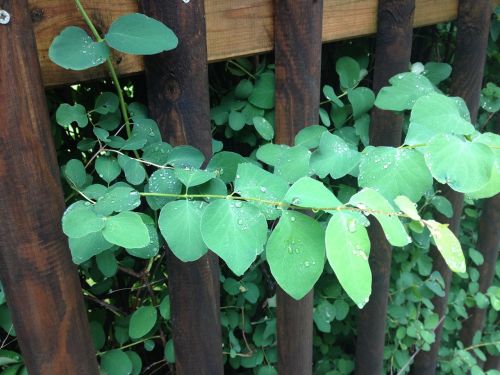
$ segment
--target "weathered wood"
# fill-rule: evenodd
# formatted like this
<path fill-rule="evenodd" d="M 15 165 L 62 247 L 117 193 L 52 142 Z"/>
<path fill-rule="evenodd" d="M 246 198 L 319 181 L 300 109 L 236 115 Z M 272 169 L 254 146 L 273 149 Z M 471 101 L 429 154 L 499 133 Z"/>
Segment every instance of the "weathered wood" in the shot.
<path fill-rule="evenodd" d="M 483 255 L 484 261 L 482 265 L 478 267 L 479 275 L 479 292 L 486 294 L 487 290 L 491 287 L 495 274 L 495 268 L 497 260 L 500 241 L 500 193 L 484 202 L 483 211 L 479 222 L 477 250 Z M 464 321 L 460 335 L 461 340 L 465 347 L 472 345 L 473 338 L 476 332 L 481 331 L 484 327 L 486 320 L 487 309 L 483 308 L 479 308 L 476 306 L 468 311 L 469 318 Z"/>
<path fill-rule="evenodd" d="M 208 61 L 215 61 L 262 52 L 269 51 L 273 48 L 274 39 L 273 24 L 273 0 L 205 0 L 207 29 Z M 98 68 L 82 72 L 72 72 L 59 68 L 48 60 L 48 49 L 52 40 L 64 27 L 72 25 L 84 26 L 80 15 L 71 0 L 29 0 L 32 16 L 34 21 L 43 75 L 46 86 L 65 84 L 106 76 L 106 70 Z M 376 31 L 376 22 L 377 0 L 324 0 L 323 42 L 332 41 L 372 34 Z M 84 0 L 83 3 L 100 30 L 106 31 L 112 20 L 122 14 L 137 11 L 137 0 Z M 423 26 L 456 19 L 458 0 L 416 0 L 414 26 Z M 121 61 L 118 65 L 121 74 L 137 73 L 143 70 L 143 60 L 138 57 L 117 55 L 114 62 Z M 492 0 L 495 4 L 500 4 L 500 0 Z"/>
<path fill-rule="evenodd" d="M 29 373 L 33 375 L 65 375 L 70 374 L 89 375 L 98 374 L 96 358 L 90 336 L 87 318 L 76 268 L 72 263 L 66 239 L 62 232 L 60 221 L 64 209 L 63 194 L 60 184 L 59 170 L 54 147 L 33 32 L 26 0 L 0 0 L 0 9 L 7 11 L 11 17 L 9 24 L 0 24 L 0 121 L 2 128 L 0 135 L 0 211 L 3 215 L 0 231 L 0 276 L 7 298 L 21 350 Z"/>
<path fill-rule="evenodd" d="M 470 112 L 472 121 L 476 122 L 479 105 L 480 90 L 482 83 L 491 13 L 491 3 L 487 0 L 460 0 L 458 12 L 458 24 L 455 56 L 453 64 L 452 82 L 450 91 L 453 96 L 460 96 L 464 99 Z M 436 371 L 438 353 L 441 341 L 443 324 L 439 324 L 435 331 L 436 340 L 431 346 L 430 350 L 426 352 L 420 352 L 415 358 L 411 371 L 414 375 L 425 374 L 433 375 Z M 432 301 L 435 307 L 435 311 L 441 318 L 446 312 L 448 301 L 448 294 L 452 273 L 435 247 L 431 247 L 431 253 L 434 269 L 439 272 L 445 281 L 445 297 L 435 297 Z M 454 192 L 449 189 L 442 189 L 447 191 L 446 196 L 452 204 L 453 210 L 453 217 L 448 219 L 439 215 L 438 221 L 450 223 L 450 229 L 456 234 L 458 233 L 463 205 L 463 194 Z"/>
<path fill-rule="evenodd" d="M 145 13 L 164 22 L 170 26 L 182 41 L 176 49 L 170 52 L 146 58 L 146 69 L 148 100 L 151 116 L 158 121 L 163 138 L 173 145 L 188 144 L 200 149 L 208 160 L 211 156 L 211 127 L 209 113 L 209 99 L 204 10 L 204 3 L 200 0 L 192 0 L 188 3 L 152 0 L 143 0 L 141 4 Z M 218 258 L 211 252 L 195 262 L 185 263 L 180 261 L 168 250 L 167 268 L 169 279 L 177 375 L 215 375 L 223 373 L 222 343 L 220 321 L 220 291 Z"/>
<path fill-rule="evenodd" d="M 275 55 L 276 77 L 276 100 L 275 113 L 276 143 L 293 145 L 295 135 L 304 127 L 318 122 L 320 97 L 321 53 L 321 37 L 323 0 L 275 0 Z M 312 374 L 313 290 L 298 302 L 286 294 L 282 289 L 278 287 L 277 296 L 277 318 L 278 352 L 279 359 L 278 368 L 280 374 L 295 375 L 303 375 Z"/>
<path fill-rule="evenodd" d="M 356 349 L 356 367 L 355 374 L 382 374 L 385 337 L 386 316 L 391 267 L 392 247 L 388 242 L 380 225 L 375 220 L 371 220 L 369 231 L 371 243 L 371 250 L 369 261 L 373 279 L 372 284 L 372 292 L 368 304 L 359 312 Z M 373 82 L 373 89 L 375 93 L 388 84 L 388 80 L 394 75 L 408 70 L 411 54 L 413 31 L 412 27 L 415 7 L 415 0 L 380 0 L 378 11 L 378 28 L 376 41 L 375 62 Z M 403 116 L 393 112 L 380 110 L 375 108 L 372 112 L 372 116 L 370 128 L 370 144 L 376 146 L 399 146 L 401 143 Z"/>

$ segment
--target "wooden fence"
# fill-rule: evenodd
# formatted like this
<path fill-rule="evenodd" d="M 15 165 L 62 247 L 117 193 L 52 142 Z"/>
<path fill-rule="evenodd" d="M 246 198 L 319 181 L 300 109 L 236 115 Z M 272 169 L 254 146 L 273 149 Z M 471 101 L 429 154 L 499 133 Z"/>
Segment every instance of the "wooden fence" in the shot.
<path fill-rule="evenodd" d="M 316 122 L 319 96 L 321 42 L 374 33 L 378 25 L 374 79 L 375 92 L 387 83 L 388 78 L 409 65 L 413 27 L 454 19 L 459 11 L 457 57 L 454 68 L 453 93 L 463 95 L 471 112 L 475 117 L 482 76 L 491 3 L 487 0 L 460 0 L 460 8 L 456 0 L 279 0 L 274 3 L 270 0 L 192 0 L 188 2 L 142 0 L 142 12 L 168 23 L 183 42 L 175 51 L 145 59 L 115 56 L 122 75 L 146 70 L 151 115 L 157 120 L 165 138 L 173 144 L 189 143 L 199 148 L 209 157 L 211 148 L 208 93 L 207 62 L 266 51 L 276 47 L 276 133 L 278 142 L 291 143 L 296 132 L 306 125 Z M 93 353 L 75 267 L 71 264 L 69 252 L 59 224 L 63 207 L 62 194 L 43 91 L 44 86 L 52 86 L 101 77 L 104 73 L 98 69 L 83 73 L 64 72 L 48 61 L 47 50 L 52 39 L 65 25 L 82 24 L 72 2 L 65 0 L 0 0 L 0 8 L 12 14 L 10 23 L 0 26 L 0 123 L 4 124 L 0 137 L 0 211 L 10 215 L 0 228 L 0 274 L 12 311 L 19 342 L 31 375 L 99 374 Z M 212 253 L 195 262 L 183 264 L 169 255 L 168 270 L 171 290 L 173 330 L 177 373 L 181 375 L 204 374 L 217 375 L 223 373 L 219 311 L 219 270 L 217 258 Z M 375 225 L 370 234 L 377 245 L 370 256 L 374 274 L 374 295 L 360 315 L 356 360 L 356 374 L 381 374 L 391 249 Z M 278 290 L 278 346 L 280 375 L 312 375 L 312 292 L 300 301 L 294 301 Z M 374 111 L 371 144 L 398 145 L 403 118 L 382 111 Z M 136 0 L 117 1 L 87 0 L 85 5 L 102 30 L 118 15 L 137 10 Z M 499 233 L 493 225 L 482 225 L 479 236 L 485 256 L 493 265 Z M 430 353 L 416 356 L 415 374 L 435 373 L 439 333 Z M 482 316 L 478 316 L 463 334 L 480 329 Z M 460 218 L 461 196 L 455 198 L 455 221 Z M 491 270 L 486 270 L 481 277 L 485 288 L 491 281 Z M 485 220 L 497 217 L 499 212 L 485 210 Z M 177 89 L 174 96 L 167 91 L 173 84 Z M 492 198 L 491 207 L 498 207 L 498 198 Z M 36 55 L 35 36 L 37 40 L 40 70 Z M 381 126 L 390 118 L 392 127 Z M 203 25 L 206 14 L 206 36 Z M 445 297 L 439 303 L 446 305 Z"/>

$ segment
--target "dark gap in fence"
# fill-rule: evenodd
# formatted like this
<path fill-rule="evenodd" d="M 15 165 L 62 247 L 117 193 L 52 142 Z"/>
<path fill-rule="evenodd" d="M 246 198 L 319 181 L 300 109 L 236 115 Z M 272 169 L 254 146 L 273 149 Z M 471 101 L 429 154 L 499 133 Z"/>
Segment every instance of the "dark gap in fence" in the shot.
<path fill-rule="evenodd" d="M 188 144 L 202 150 L 207 160 L 212 156 L 208 79 L 204 0 L 192 0 L 187 3 L 179 1 L 173 2 L 162 2 L 154 0 L 142 0 L 141 5 L 146 14 L 162 21 L 174 30 L 180 41 L 178 47 L 170 52 L 146 58 L 146 71 L 149 108 L 153 119 L 158 121 L 163 138 L 174 146 Z M 195 262 L 183 263 L 168 250 L 167 266 L 172 314 L 172 321 L 177 374 L 182 375 L 200 374 L 215 375 L 223 373 L 222 348 L 220 321 L 220 295 L 218 258 L 211 252 Z"/>
<path fill-rule="evenodd" d="M 476 122 L 479 105 L 480 91 L 482 83 L 491 13 L 491 4 L 489 0 L 459 0 L 456 50 L 453 65 L 452 82 L 450 91 L 452 95 L 462 97 L 465 101 L 470 112 L 472 122 Z M 428 352 L 420 352 L 415 358 L 411 373 L 416 375 L 423 374 L 435 374 L 438 358 L 438 353 L 441 341 L 443 324 L 439 324 L 435 331 L 436 339 Z M 445 281 L 445 297 L 435 297 L 432 301 L 435 307 L 435 311 L 441 318 L 446 313 L 451 276 L 451 271 L 435 247 L 431 247 L 431 254 L 433 261 L 433 268 L 439 272 Z M 450 219 L 437 214 L 437 221 L 449 224 L 450 228 L 454 233 L 458 234 L 463 205 L 463 195 L 442 186 L 441 189 L 452 204 L 454 216 Z"/>
<path fill-rule="evenodd" d="M 72 262 L 66 239 L 62 232 L 60 221 L 64 207 L 63 196 L 49 118 L 31 21 L 26 0 L 0 0 L 0 8 L 10 13 L 10 23 L 0 26 L 0 122 L 2 126 L 0 137 L 0 210 L 4 216 L 0 228 L 0 277 L 7 297 L 19 343 L 27 369 L 31 375 L 95 375 L 99 374 L 76 267 Z"/>
<path fill-rule="evenodd" d="M 318 122 L 318 110 L 320 98 L 321 49 L 323 0 L 275 0 L 275 52 L 276 74 L 276 102 L 275 111 L 276 143 L 293 145 L 296 133 L 304 127 Z M 312 374 L 313 296 L 312 291 L 299 301 L 294 300 L 278 287 L 277 294 L 277 319 L 278 353 L 279 358 L 278 367 L 280 374 L 295 375 L 303 375 Z"/>
<path fill-rule="evenodd" d="M 373 278 L 371 295 L 368 304 L 359 312 L 358 325 L 358 334 L 356 346 L 356 374 L 362 375 L 369 374 L 381 374 L 383 366 L 383 356 L 385 337 L 386 314 L 391 268 L 392 247 L 388 242 L 381 227 L 375 220 L 371 220 L 369 230 L 371 242 L 371 251 L 369 260 Z M 373 84 L 375 94 L 383 87 L 388 85 L 388 79 L 399 73 L 407 71 L 410 63 L 413 30 L 412 26 L 415 6 L 415 0 L 380 0 L 378 11 L 378 28 L 376 40 L 375 61 Z M 376 146 L 399 146 L 401 143 L 403 115 L 374 108 L 372 112 L 372 117 L 370 127 L 370 144 Z"/>

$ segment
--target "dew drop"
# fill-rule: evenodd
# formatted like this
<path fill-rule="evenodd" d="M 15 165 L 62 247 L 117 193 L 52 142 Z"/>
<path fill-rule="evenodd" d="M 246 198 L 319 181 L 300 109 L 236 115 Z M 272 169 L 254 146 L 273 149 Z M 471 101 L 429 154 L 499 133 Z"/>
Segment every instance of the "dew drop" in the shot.
<path fill-rule="evenodd" d="M 297 221 L 295 220 L 297 219 L 293 216 L 289 219 L 293 222 Z"/>
<path fill-rule="evenodd" d="M 261 192 L 265 193 L 267 190 L 264 186 L 261 186 L 260 189 Z"/>

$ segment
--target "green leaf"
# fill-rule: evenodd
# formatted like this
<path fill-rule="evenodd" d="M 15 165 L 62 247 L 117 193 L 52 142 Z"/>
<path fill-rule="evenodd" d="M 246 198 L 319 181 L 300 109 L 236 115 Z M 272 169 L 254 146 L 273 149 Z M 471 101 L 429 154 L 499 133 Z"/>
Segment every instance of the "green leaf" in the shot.
<path fill-rule="evenodd" d="M 109 46 L 121 52 L 139 55 L 150 55 L 171 50 L 177 47 L 178 43 L 178 39 L 172 30 L 162 23 L 143 14 L 136 13 L 132 13 L 120 17 L 113 22 L 108 32 L 104 37 Z"/>
<path fill-rule="evenodd" d="M 345 141 L 341 138 L 328 132 L 324 132 L 321 137 L 319 148 L 311 155 L 310 162 L 311 169 L 321 178 L 325 178 L 329 173 L 334 179 L 338 179 L 344 176 L 353 170 L 359 164 L 360 155 L 358 151 L 351 149 Z"/>
<path fill-rule="evenodd" d="M 134 185 L 138 185 L 143 183 L 146 177 L 146 172 L 144 168 L 140 162 L 125 155 L 118 155 L 118 162 L 122 170 L 124 171 L 126 179 L 130 184 Z"/>
<path fill-rule="evenodd" d="M 53 41 L 49 49 L 49 57 L 52 62 L 66 69 L 77 70 L 83 70 L 103 64 L 109 56 L 110 52 L 108 46 L 103 42 L 94 42 L 90 36 L 82 29 L 73 25 L 64 29 Z"/>
<path fill-rule="evenodd" d="M 415 150 L 389 147 L 373 147 L 363 153 L 361 159 L 359 166 L 358 182 L 361 187 L 371 188 L 378 191 L 387 199 L 392 200 L 400 195 L 407 196 L 411 201 L 416 202 L 422 197 L 424 193 L 432 187 L 432 177 L 421 153 Z"/>
<path fill-rule="evenodd" d="M 132 364 L 132 371 L 131 375 L 138 375 L 141 373 L 142 367 L 142 362 L 141 358 L 136 352 L 132 351 L 128 351 L 126 352 L 125 352 L 129 358 Z"/>
<path fill-rule="evenodd" d="M 431 93 L 416 100 L 411 113 L 410 124 L 407 135 L 405 139 L 405 144 L 411 145 L 424 144 L 428 142 L 434 135 L 444 133 L 450 133 L 464 135 L 472 134 L 475 130 L 474 126 L 463 117 L 455 100 L 439 93 Z"/>
<path fill-rule="evenodd" d="M 161 169 L 156 171 L 151 175 L 145 190 L 150 193 L 171 194 L 180 194 L 182 187 L 181 182 L 177 179 L 173 170 L 169 169 Z M 147 196 L 146 198 L 148 203 L 153 210 L 161 209 L 166 203 L 176 199 L 175 197 L 165 197 Z"/>
<path fill-rule="evenodd" d="M 453 217 L 453 208 L 451 202 L 446 198 L 442 196 L 435 196 L 431 199 L 431 203 L 437 210 L 439 212 L 443 215 L 449 218 Z"/>
<path fill-rule="evenodd" d="M 164 165 L 168 163 L 169 154 L 173 148 L 170 144 L 164 142 L 152 144 L 143 148 L 143 152 L 142 159 L 149 162 L 153 163 L 157 165 Z"/>
<path fill-rule="evenodd" d="M 216 172 L 219 176 L 226 184 L 234 181 L 236 177 L 236 172 L 240 163 L 246 163 L 246 159 L 240 155 L 233 152 L 223 151 L 214 155 L 210 161 L 207 166 L 207 170 Z"/>
<path fill-rule="evenodd" d="M 201 219 L 203 211 L 207 204 L 199 201 L 178 200 L 167 204 L 162 209 L 158 221 L 158 225 L 162 234 L 171 250 L 175 256 L 184 262 L 193 261 L 197 260 L 207 252 L 207 247 L 203 241 L 201 233 Z"/>
<path fill-rule="evenodd" d="M 407 72 L 407 73 L 398 74 L 390 79 L 389 82 L 391 86 L 382 88 L 379 92 L 374 103 L 378 108 L 386 110 L 401 111 L 411 109 L 417 100 L 421 97 L 435 91 L 434 86 L 425 76 Z"/>
<path fill-rule="evenodd" d="M 272 174 L 257 166 L 251 163 L 239 164 L 235 182 L 234 191 L 243 197 L 250 198 L 256 198 L 269 201 L 281 202 L 288 188 L 287 182 L 282 178 L 276 175 Z M 281 210 L 271 205 L 257 202 L 249 202 L 256 206 L 262 212 L 268 220 L 273 220 L 281 215 Z"/>
<path fill-rule="evenodd" d="M 105 239 L 109 242 L 125 248 L 141 248 L 149 244 L 150 240 L 148 229 L 142 220 L 140 215 L 134 212 L 130 212 L 126 211 L 107 218 L 107 221 L 102 233 Z"/>
<path fill-rule="evenodd" d="M 182 169 L 176 168 L 174 171 L 177 178 L 187 187 L 191 187 L 200 185 L 216 177 L 215 172 L 186 167 Z"/>
<path fill-rule="evenodd" d="M 264 109 L 270 109 L 274 108 L 275 98 L 275 80 L 274 73 L 270 72 L 265 72 L 260 75 L 257 80 L 254 87 L 253 91 L 249 97 L 248 100 L 251 104 L 257 107 Z"/>
<path fill-rule="evenodd" d="M 75 159 L 71 159 L 63 168 L 64 174 L 70 185 L 73 185 L 76 189 L 80 189 L 84 187 L 87 183 L 87 175 L 83 163 L 79 160 Z"/>
<path fill-rule="evenodd" d="M 295 146 L 293 147 L 285 148 L 281 156 L 274 165 L 274 174 L 284 178 L 291 184 L 301 177 L 308 174 L 309 170 L 309 164 L 311 153 L 308 149 L 303 146 Z"/>
<path fill-rule="evenodd" d="M 202 237 L 206 245 L 214 252 L 225 261 L 229 268 L 238 276 L 243 274 L 262 251 L 267 238 L 267 222 L 263 214 L 254 206 L 246 202 L 227 200 L 229 199 L 221 199 L 210 203 L 203 213 L 201 221 L 201 227 Z"/>
<path fill-rule="evenodd" d="M 143 306 L 136 310 L 132 315 L 130 319 L 129 328 L 129 336 L 133 339 L 138 339 L 146 335 L 153 328 L 156 323 L 157 319 L 157 311 L 155 307 L 151 306 Z"/>
<path fill-rule="evenodd" d="M 328 208 L 333 209 L 343 204 L 335 197 L 333 193 L 320 182 L 309 177 L 303 177 L 296 181 L 288 190 L 284 198 L 285 201 L 296 206 L 305 207 Z"/>
<path fill-rule="evenodd" d="M 282 144 L 278 145 L 276 144 L 268 143 L 263 145 L 258 148 L 256 153 L 256 157 L 263 162 L 272 166 L 276 165 L 283 156 L 284 154 L 290 147 Z"/>
<path fill-rule="evenodd" d="M 484 144 L 469 142 L 452 135 L 446 134 L 437 134 L 429 143 L 424 152 L 425 160 L 434 178 L 441 183 L 447 184 L 456 191 L 464 193 L 470 193 L 478 190 L 485 186 L 491 178 L 494 160 L 494 155 L 490 148 Z"/>
<path fill-rule="evenodd" d="M 162 300 L 159 307 L 160 314 L 164 320 L 169 320 L 171 319 L 171 309 L 170 298 L 167 294 Z"/>
<path fill-rule="evenodd" d="M 242 129 L 245 125 L 245 118 L 243 114 L 241 112 L 232 110 L 230 113 L 228 119 L 228 123 L 231 129 L 238 131 Z"/>
<path fill-rule="evenodd" d="M 304 128 L 299 131 L 295 137 L 295 141 L 294 142 L 296 146 L 301 145 L 309 149 L 318 148 L 322 134 L 328 130 L 326 127 L 319 125 L 312 125 Z"/>
<path fill-rule="evenodd" d="M 96 263 L 100 272 L 106 277 L 111 277 L 115 275 L 118 269 L 118 265 L 113 251 L 112 250 L 106 251 L 99 253 L 96 257 Z"/>
<path fill-rule="evenodd" d="M 75 121 L 79 128 L 83 128 L 87 126 L 89 121 L 87 115 L 85 107 L 81 105 L 76 103 L 72 106 L 63 102 L 58 108 L 56 112 L 56 122 L 65 128 L 69 127 Z"/>
<path fill-rule="evenodd" d="M 356 194 L 350 199 L 349 203 L 357 207 L 362 210 L 368 209 L 374 212 L 370 212 L 380 223 L 387 239 L 391 245 L 401 247 L 406 245 L 411 242 L 411 237 L 409 237 L 404 227 L 399 218 L 395 216 L 396 212 L 389 202 L 378 192 L 369 188 L 365 188 Z"/>
<path fill-rule="evenodd" d="M 72 257 L 73 262 L 78 265 L 88 260 L 94 256 L 99 254 L 104 251 L 109 249 L 114 245 L 105 240 L 101 232 L 94 232 L 79 238 L 69 238 L 69 247 L 71 251 Z"/>
<path fill-rule="evenodd" d="M 365 227 L 358 222 L 353 216 L 346 212 L 334 212 L 328 224 L 325 237 L 326 255 L 329 263 L 343 288 L 351 299 L 361 308 L 368 302 L 372 286 L 372 276 L 368 260 L 370 249 L 370 241 Z"/>
<path fill-rule="evenodd" d="M 427 79 L 435 85 L 437 85 L 446 79 L 450 76 L 452 71 L 452 67 L 448 64 L 444 63 L 433 62 L 425 63 L 425 69 L 423 75 L 427 77 Z"/>
<path fill-rule="evenodd" d="M 336 63 L 336 70 L 338 75 L 340 79 L 340 83 L 343 88 L 352 88 L 358 84 L 361 70 L 359 65 L 357 61 L 350 57 L 345 56 L 338 59 Z"/>
<path fill-rule="evenodd" d="M 185 145 L 181 146 L 178 146 L 172 149 L 168 154 L 167 159 L 167 163 L 175 167 L 180 168 L 190 167 L 195 168 L 200 168 L 203 163 L 205 159 L 204 155 L 197 149 L 191 146 Z"/>
<path fill-rule="evenodd" d="M 351 104 L 352 104 L 353 116 L 355 120 L 361 117 L 360 116 L 368 112 L 373 106 L 375 100 L 375 96 L 372 90 L 368 88 L 364 87 L 359 87 L 348 91 L 348 98 Z"/>
<path fill-rule="evenodd" d="M 321 122 L 324 126 L 329 127 L 331 126 L 331 122 L 330 117 L 328 113 L 325 109 L 320 107 L 319 110 L 319 115 Z"/>
<path fill-rule="evenodd" d="M 110 113 L 114 113 L 118 110 L 119 106 L 119 100 L 117 95 L 111 92 L 104 92 L 97 97 L 94 108 L 94 111 L 100 114 L 105 115 Z"/>
<path fill-rule="evenodd" d="M 245 99 L 248 98 L 251 94 L 253 90 L 253 84 L 250 80 L 246 79 L 242 79 L 238 84 L 235 89 L 235 96 L 241 99 Z"/>
<path fill-rule="evenodd" d="M 112 187 L 101 197 L 97 201 L 94 207 L 95 212 L 101 215 L 106 216 L 110 215 L 114 212 L 130 211 L 138 207 L 141 202 L 139 192 L 128 186 L 115 186 L 117 187 Z"/>
<path fill-rule="evenodd" d="M 92 233 L 99 232 L 105 225 L 105 219 L 102 217 L 98 217 L 90 203 L 82 201 L 77 201 L 66 209 L 62 218 L 62 225 L 63 231 L 69 238 L 80 238 Z"/>
<path fill-rule="evenodd" d="M 487 184 L 480 189 L 471 193 L 467 193 L 468 197 L 475 199 L 479 199 L 492 197 L 500 192 L 500 151 L 499 147 L 500 143 L 500 136 L 496 134 L 490 133 L 484 133 L 472 140 L 476 143 L 481 143 L 489 146 L 494 152 L 495 156 L 493 165 L 492 170 L 492 174 L 490 179 Z"/>
<path fill-rule="evenodd" d="M 448 227 L 448 225 L 439 223 L 433 220 L 424 220 L 424 223 L 429 230 L 433 238 L 437 248 L 441 254 L 449 268 L 454 272 L 462 273 L 466 271 L 465 258 L 460 243 L 453 233 Z"/>
<path fill-rule="evenodd" d="M 394 201 L 404 214 L 408 215 L 412 220 L 419 221 L 421 220 L 421 218 L 417 211 L 416 204 L 411 201 L 410 199 L 405 196 L 399 196 L 394 199 Z"/>
<path fill-rule="evenodd" d="M 165 360 L 169 363 L 175 363 L 175 353 L 173 339 L 169 339 L 165 346 L 164 352 L 164 356 Z"/>
<path fill-rule="evenodd" d="M 266 257 L 272 273 L 277 282 L 285 292 L 295 299 L 300 300 L 311 290 L 323 271 L 325 258 L 324 229 L 317 221 L 306 215 L 297 212 L 285 211 L 269 238 L 266 248 Z"/>
<path fill-rule="evenodd" d="M 143 222 L 146 226 L 150 237 L 150 242 L 146 246 L 138 248 L 126 248 L 127 253 L 133 256 L 144 259 L 150 259 L 157 255 L 159 251 L 159 236 L 157 231 L 157 227 L 155 222 L 150 216 L 140 213 L 139 214 Z"/>
<path fill-rule="evenodd" d="M 369 129 L 371 118 L 369 114 L 364 114 L 355 121 L 354 126 L 355 130 L 355 134 L 358 135 L 361 141 L 365 147 L 369 147 Z"/>
<path fill-rule="evenodd" d="M 132 371 L 132 363 L 128 356 L 123 351 L 118 349 L 114 349 L 106 352 L 102 355 L 101 360 L 101 369 L 105 371 L 107 374 L 118 375 L 130 375 Z"/>
<path fill-rule="evenodd" d="M 103 156 L 96 159 L 95 168 L 100 178 L 107 182 L 108 184 L 117 178 L 121 174 L 121 169 L 119 164 L 116 158 L 112 157 Z"/>
<path fill-rule="evenodd" d="M 338 97 L 335 92 L 333 87 L 328 85 L 324 85 L 322 90 L 325 97 L 329 100 L 333 102 L 340 107 L 342 107 L 345 105 L 344 104 Z"/>
<path fill-rule="evenodd" d="M 146 141 L 145 146 L 156 144 L 162 142 L 160 131 L 157 124 L 154 120 L 146 118 L 138 117 L 140 118 L 135 117 L 132 119 L 134 123 L 131 139 L 138 140 Z"/>
<path fill-rule="evenodd" d="M 272 125 L 263 117 L 259 116 L 257 116 L 253 118 L 253 123 L 257 131 L 264 139 L 269 141 L 273 139 L 274 137 L 274 129 Z"/>

